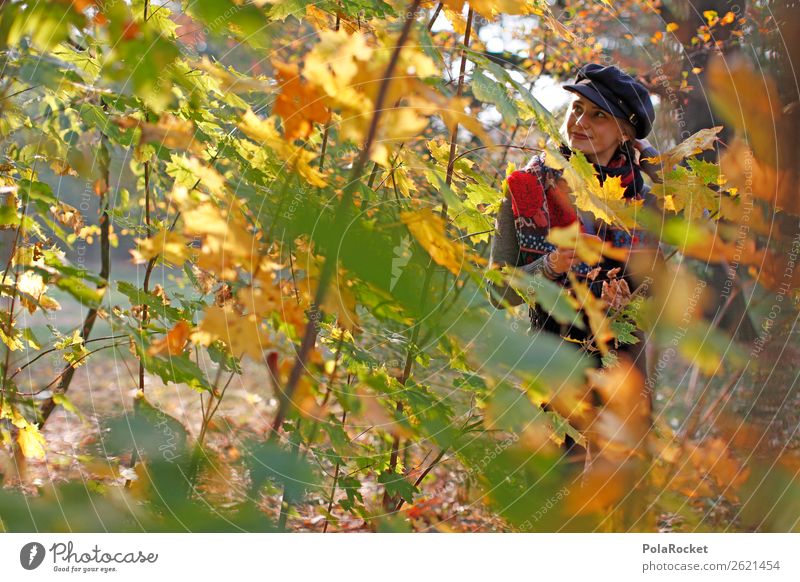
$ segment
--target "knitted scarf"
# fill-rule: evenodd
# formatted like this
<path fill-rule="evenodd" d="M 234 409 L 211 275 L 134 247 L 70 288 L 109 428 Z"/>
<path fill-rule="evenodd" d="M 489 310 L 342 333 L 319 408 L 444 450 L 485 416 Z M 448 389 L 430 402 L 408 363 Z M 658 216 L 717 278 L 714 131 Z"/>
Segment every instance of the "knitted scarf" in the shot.
<path fill-rule="evenodd" d="M 524 265 L 530 263 L 547 253 L 555 250 L 555 246 L 546 240 L 550 227 L 567 227 L 578 219 L 577 210 L 554 191 L 564 172 L 548 167 L 545 163 L 545 154 L 533 158 L 524 169 L 513 172 L 507 180 L 511 196 L 516 231 Z M 594 165 L 601 185 L 607 177 L 619 176 L 625 191 L 624 198 L 633 200 L 641 198 L 644 191 L 644 182 L 638 166 L 634 164 L 628 152 L 620 149 L 606 166 Z M 638 237 L 629 235 L 624 231 L 604 225 L 590 225 L 596 233 L 617 247 L 629 247 L 638 243 Z M 580 264 L 573 269 L 579 275 L 584 275 L 592 269 L 587 265 Z M 569 149 L 562 146 L 561 153 L 568 159 L 571 154 Z M 581 223 L 581 231 L 587 231 L 586 225 Z"/>

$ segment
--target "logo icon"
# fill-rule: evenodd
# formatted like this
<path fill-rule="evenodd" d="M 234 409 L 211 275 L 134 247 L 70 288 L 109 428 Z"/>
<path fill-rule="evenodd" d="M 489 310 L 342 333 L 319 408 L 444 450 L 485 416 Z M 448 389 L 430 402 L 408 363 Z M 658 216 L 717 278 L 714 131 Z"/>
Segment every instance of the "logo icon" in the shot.
<path fill-rule="evenodd" d="M 33 570 L 40 566 L 45 557 L 45 549 L 43 545 L 37 542 L 30 542 L 23 546 L 20 552 L 20 562 L 23 568 L 27 570 Z"/>

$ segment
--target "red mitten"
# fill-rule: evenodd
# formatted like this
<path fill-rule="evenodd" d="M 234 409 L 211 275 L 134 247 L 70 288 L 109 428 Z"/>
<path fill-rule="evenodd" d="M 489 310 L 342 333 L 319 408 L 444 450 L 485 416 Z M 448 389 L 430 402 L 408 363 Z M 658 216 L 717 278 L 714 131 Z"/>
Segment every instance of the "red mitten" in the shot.
<path fill-rule="evenodd" d="M 537 227 L 547 227 L 548 223 L 546 214 L 544 210 L 544 190 L 540 182 L 534 174 L 529 172 L 518 170 L 510 174 L 507 179 L 512 202 L 512 209 L 515 217 L 523 217 L 531 219 Z"/>

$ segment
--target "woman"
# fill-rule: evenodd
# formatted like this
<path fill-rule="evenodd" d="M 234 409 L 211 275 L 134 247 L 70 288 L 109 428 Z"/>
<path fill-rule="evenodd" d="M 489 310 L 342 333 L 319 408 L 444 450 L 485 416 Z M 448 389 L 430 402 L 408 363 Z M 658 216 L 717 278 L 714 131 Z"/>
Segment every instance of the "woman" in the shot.
<path fill-rule="evenodd" d="M 546 240 L 550 227 L 566 227 L 579 220 L 583 233 L 597 236 L 613 246 L 631 249 L 643 244 L 639 234 L 630 234 L 584 215 L 572 205 L 562 173 L 547 166 L 543 155 L 535 157 L 523 170 L 513 172 L 508 178 L 509 192 L 498 213 L 491 250 L 491 264 L 516 266 L 530 274 L 538 273 L 568 287 L 568 271 L 587 283 L 595 296 L 601 297 L 604 283 L 617 276 L 633 289 L 625 264 L 605 258 L 597 269 L 580 262 L 572 249 L 558 249 Z M 574 94 L 563 129 L 567 145 L 561 148 L 565 157 L 578 150 L 594 165 L 601 183 L 608 177 L 620 176 L 627 200 L 640 200 L 649 195 L 638 159 L 657 156 L 657 152 L 645 139 L 651 129 L 655 116 L 649 93 L 645 87 L 616 67 L 590 64 L 581 68 L 574 83 L 564 87 Z M 578 341 L 591 340 L 590 331 L 573 327 L 566 329 L 537 306 L 529 309 L 532 329 L 544 329 Z M 497 308 L 519 305 L 523 300 L 509 286 L 491 285 L 490 299 Z M 618 353 L 626 351 L 640 371 L 646 372 L 643 340 L 636 344 L 619 346 Z M 590 348 L 600 367 L 600 357 Z"/>

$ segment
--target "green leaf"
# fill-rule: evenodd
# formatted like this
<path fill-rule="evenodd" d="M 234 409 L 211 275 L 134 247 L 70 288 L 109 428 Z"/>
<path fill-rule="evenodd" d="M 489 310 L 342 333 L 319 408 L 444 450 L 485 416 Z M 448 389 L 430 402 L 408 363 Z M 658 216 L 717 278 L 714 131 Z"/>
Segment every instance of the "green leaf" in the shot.
<path fill-rule="evenodd" d="M 127 131 L 123 132 L 120 127 L 113 123 L 104 111 L 100 107 L 87 103 L 81 105 L 79 112 L 82 120 L 90 127 L 95 128 L 118 144 L 128 146 L 132 145 L 133 139 L 133 131 Z"/>
<path fill-rule="evenodd" d="M 251 484 L 251 491 L 255 493 L 260 489 L 266 480 L 270 480 L 284 487 L 285 494 L 296 500 L 305 490 L 314 489 L 319 485 L 318 480 L 311 466 L 305 459 L 295 452 L 287 450 L 274 442 L 269 441 L 250 447 L 246 447 L 247 463 L 250 470 Z"/>
<path fill-rule="evenodd" d="M 380 474 L 378 478 L 378 482 L 384 485 L 387 494 L 392 497 L 399 497 L 403 499 L 408 503 L 412 503 L 414 494 L 420 491 L 402 475 L 399 475 L 390 471 L 385 471 Z"/>
<path fill-rule="evenodd" d="M 627 321 L 615 320 L 611 322 L 610 328 L 619 342 L 623 344 L 634 344 L 639 343 L 639 338 L 633 335 L 636 330 L 635 324 Z"/>
<path fill-rule="evenodd" d="M 503 310 L 494 310 L 488 313 L 478 307 L 477 303 L 487 301 L 479 290 L 467 288 L 461 295 L 467 299 L 450 310 L 460 316 L 447 326 L 447 321 L 442 323 L 454 339 L 460 342 L 472 366 L 488 374 L 511 375 L 518 379 L 540 384 L 546 381 L 548 386 L 566 391 L 582 387 L 584 380 L 584 372 L 590 365 L 590 359 L 573 345 L 554 334 L 541 331 L 532 336 L 526 333 L 527 326 L 511 321 Z"/>
<path fill-rule="evenodd" d="M 197 0 L 188 4 L 187 10 L 194 16 L 206 24 L 208 33 L 220 37 L 225 37 L 228 31 L 233 33 L 245 42 L 257 48 L 268 48 L 270 41 L 270 22 L 262 10 L 253 4 L 239 4 L 229 0 Z"/>
<path fill-rule="evenodd" d="M 168 359 L 149 355 L 142 349 L 141 344 L 137 342 L 136 350 L 141 362 L 147 371 L 160 377 L 165 384 L 172 382 L 178 384 L 185 384 L 198 392 L 211 391 L 211 387 L 206 378 L 204 373 L 195 362 L 191 361 L 188 354 L 183 354 L 179 356 L 170 356 Z"/>
<path fill-rule="evenodd" d="M 474 95 L 478 100 L 495 105 L 498 111 L 502 116 L 505 123 L 510 126 L 516 124 L 520 114 L 514 102 L 509 96 L 505 84 L 487 77 L 482 70 L 477 70 L 473 73 L 471 85 L 472 91 Z"/>
<path fill-rule="evenodd" d="M 51 188 L 48 184 L 42 182 L 26 180 L 19 180 L 19 192 L 30 199 L 44 202 L 48 204 L 56 204 L 58 201 Z"/>
<path fill-rule="evenodd" d="M 188 433 L 182 423 L 150 403 L 142 394 L 138 394 L 134 400 L 133 411 L 107 419 L 103 423 L 105 430 L 101 432 L 101 446 L 105 455 L 121 455 L 135 448 L 141 457 L 150 460 L 159 460 L 173 462 L 179 459 L 184 461 L 188 460 Z"/>
<path fill-rule="evenodd" d="M 86 307 L 91 308 L 98 308 L 102 301 L 103 293 L 86 285 L 83 280 L 76 277 L 60 277 L 56 282 L 57 287 L 68 293 Z"/>
<path fill-rule="evenodd" d="M 559 143 L 563 139 L 560 135 L 560 124 L 554 117 L 533 95 L 528 88 L 512 77 L 508 71 L 498 64 L 486 57 L 472 51 L 469 55 L 470 60 L 490 73 L 499 81 L 510 84 L 520 95 L 522 102 L 527 108 L 527 115 L 523 115 L 524 120 L 534 119 L 539 127 L 546 135 Z"/>
<path fill-rule="evenodd" d="M 18 213 L 17 208 L 3 204 L 4 205 L 0 205 L 0 224 L 10 226 L 18 226 L 20 223 L 20 217 Z"/>
<path fill-rule="evenodd" d="M 538 304 L 558 323 L 573 326 L 579 329 L 586 329 L 582 314 L 577 310 L 574 300 L 563 287 L 540 274 L 530 275 L 521 270 L 517 269 L 509 284 L 529 305 Z"/>
<path fill-rule="evenodd" d="M 494 429 L 508 431 L 519 434 L 530 428 L 533 424 L 542 420 L 544 412 L 532 403 L 527 394 L 505 382 L 501 382 L 495 388 L 490 395 L 487 402 L 485 412 L 487 424 Z"/>
<path fill-rule="evenodd" d="M 169 305 L 165 305 L 162 299 L 143 290 L 126 281 L 117 281 L 117 289 L 126 296 L 130 301 L 132 305 L 147 305 L 150 317 L 157 316 L 172 322 L 176 322 L 182 320 L 187 321 L 191 321 L 191 314 L 182 309 L 178 309 Z"/>

